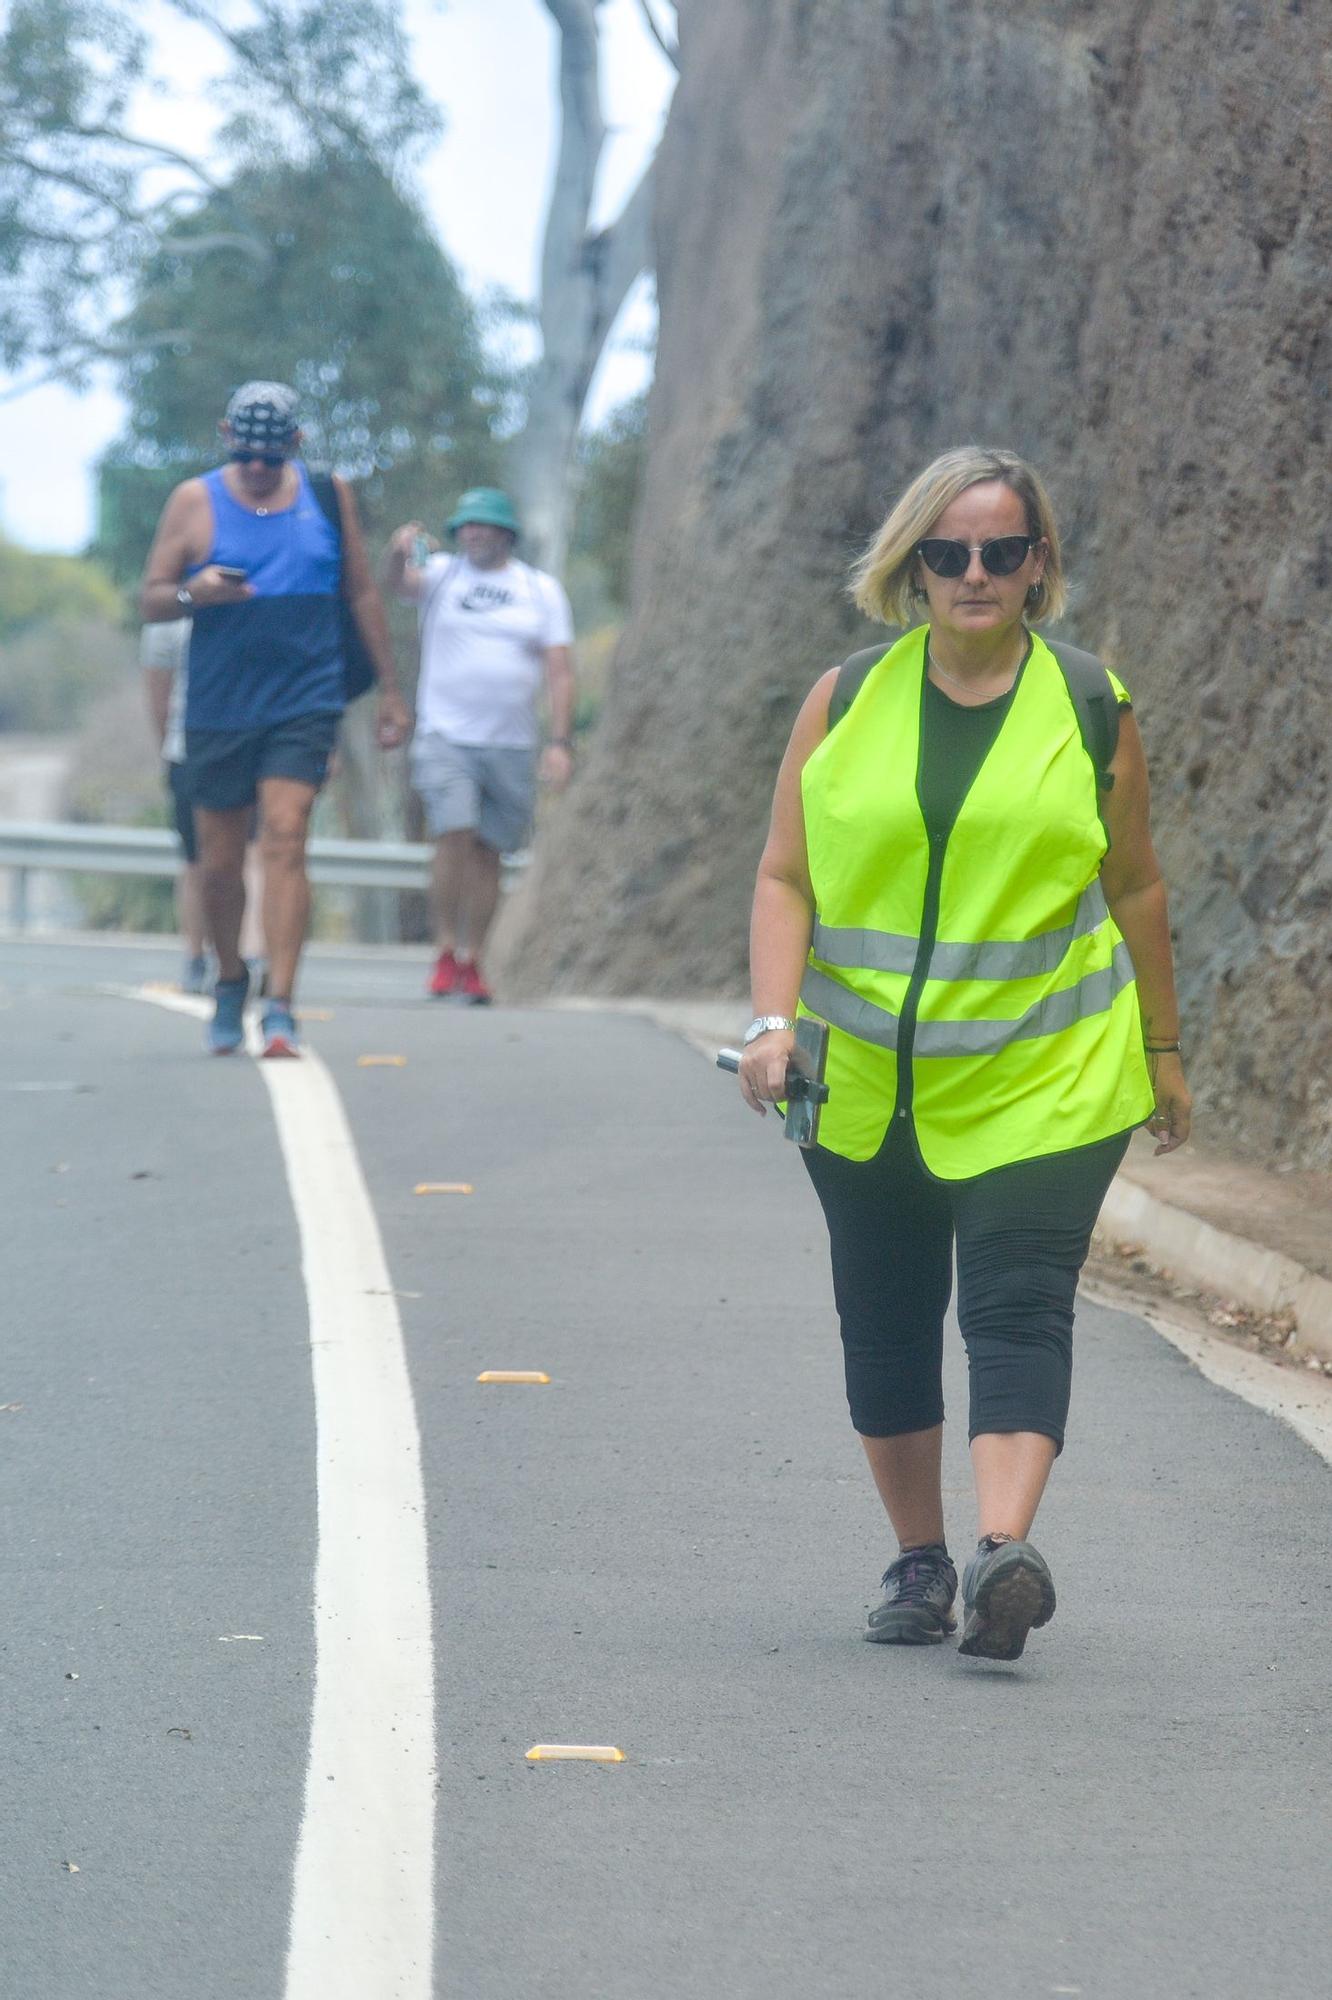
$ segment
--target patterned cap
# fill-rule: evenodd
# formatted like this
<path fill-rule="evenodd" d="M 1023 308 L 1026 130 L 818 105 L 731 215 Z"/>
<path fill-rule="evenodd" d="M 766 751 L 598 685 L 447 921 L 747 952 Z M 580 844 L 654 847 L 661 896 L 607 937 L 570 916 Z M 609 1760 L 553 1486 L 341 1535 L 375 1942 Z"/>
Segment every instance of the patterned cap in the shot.
<path fill-rule="evenodd" d="M 226 421 L 237 444 L 254 450 L 283 448 L 287 445 L 299 427 L 297 394 L 290 386 L 272 381 L 249 381 L 236 390 L 227 405 Z"/>

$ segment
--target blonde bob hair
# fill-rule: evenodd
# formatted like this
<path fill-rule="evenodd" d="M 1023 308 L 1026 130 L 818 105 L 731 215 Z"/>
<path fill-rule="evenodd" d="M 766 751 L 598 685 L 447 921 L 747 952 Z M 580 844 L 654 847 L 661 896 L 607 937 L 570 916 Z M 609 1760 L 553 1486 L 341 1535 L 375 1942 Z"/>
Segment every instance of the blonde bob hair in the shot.
<path fill-rule="evenodd" d="M 998 480 L 1010 487 L 1024 503 L 1029 535 L 1046 543 L 1046 564 L 1023 615 L 1030 624 L 1060 617 L 1068 600 L 1060 547 L 1049 496 L 1036 470 L 1013 452 L 966 446 L 945 452 L 928 465 L 901 495 L 852 573 L 849 587 L 854 601 L 863 614 L 886 623 L 912 624 L 925 594 L 916 577 L 917 544 L 929 535 L 939 516 L 961 493 L 977 483 Z"/>

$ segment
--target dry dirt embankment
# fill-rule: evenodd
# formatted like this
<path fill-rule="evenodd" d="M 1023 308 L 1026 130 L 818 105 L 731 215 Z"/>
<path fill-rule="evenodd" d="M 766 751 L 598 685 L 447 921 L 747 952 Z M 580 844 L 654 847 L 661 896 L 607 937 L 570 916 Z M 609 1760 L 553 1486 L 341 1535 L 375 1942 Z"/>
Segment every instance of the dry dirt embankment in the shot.
<path fill-rule="evenodd" d="M 660 160 L 660 354 L 630 622 L 599 733 L 506 930 L 504 970 L 509 991 L 728 992 L 743 987 L 746 908 L 774 770 L 794 709 L 816 674 L 860 639 L 839 590 L 848 559 L 904 480 L 934 451 L 967 438 L 1016 446 L 1045 467 L 1061 511 L 1079 595 L 1063 630 L 1120 666 L 1136 697 L 1154 771 L 1159 842 L 1172 888 L 1191 1067 L 1213 1138 L 1259 1155 L 1332 1165 L 1330 1064 L 1332 857 L 1327 750 L 1332 619 L 1332 485 L 1327 440 L 1332 359 L 1332 66 L 1323 7 L 1242 0 L 1187 11 L 1166 0 L 1052 0 L 1011 10 L 980 0 L 776 0 L 768 7 L 685 0 L 683 73 Z"/>

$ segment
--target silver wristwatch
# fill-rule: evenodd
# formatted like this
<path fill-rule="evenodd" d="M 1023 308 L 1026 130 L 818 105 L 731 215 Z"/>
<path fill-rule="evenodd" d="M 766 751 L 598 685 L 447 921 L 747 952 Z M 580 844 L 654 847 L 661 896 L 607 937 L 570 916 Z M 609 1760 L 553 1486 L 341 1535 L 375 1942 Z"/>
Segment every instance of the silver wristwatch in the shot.
<path fill-rule="evenodd" d="M 742 1045 L 748 1046 L 764 1033 L 772 1031 L 795 1031 L 795 1021 L 789 1018 L 775 1015 L 763 1015 L 755 1018 L 745 1032 Z"/>

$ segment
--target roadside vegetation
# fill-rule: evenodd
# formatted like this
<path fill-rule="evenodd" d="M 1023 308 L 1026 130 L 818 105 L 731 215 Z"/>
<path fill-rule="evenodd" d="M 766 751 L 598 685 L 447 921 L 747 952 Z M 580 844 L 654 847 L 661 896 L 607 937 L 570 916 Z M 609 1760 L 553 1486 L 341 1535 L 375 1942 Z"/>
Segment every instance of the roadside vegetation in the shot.
<path fill-rule="evenodd" d="M 288 379 L 303 397 L 308 458 L 353 478 L 372 551 L 403 519 L 420 518 L 438 533 L 456 494 L 477 483 L 532 489 L 530 422 L 551 385 L 539 367 L 514 361 L 516 324 L 538 325 L 539 308 L 469 297 L 426 215 L 414 178 L 440 116 L 410 71 L 407 42 L 385 0 L 277 0 L 265 17 L 273 31 L 219 34 L 231 67 L 216 88 L 229 116 L 206 163 L 133 137 L 129 108 L 152 68 L 151 43 L 128 0 L 16 0 L 0 33 L 0 99 L 8 134 L 0 153 L 0 258 L 15 280 L 0 303 L 0 360 L 77 386 L 109 366 L 127 403 L 126 425 L 100 465 L 97 532 L 86 559 L 37 555 L 0 544 L 0 730 L 78 737 L 65 811 L 73 817 L 153 824 L 160 810 L 155 749 L 138 686 L 135 590 L 161 505 L 175 483 L 217 462 L 217 420 L 228 390 L 247 377 Z M 640 400 L 579 441 L 559 512 L 573 506 L 573 532 L 563 569 L 575 610 L 583 684 L 574 727 L 595 727 L 627 603 L 630 533 L 646 423 Z M 400 760 L 386 772 L 358 715 L 349 720 L 340 772 L 319 807 L 323 829 L 364 837 L 417 831 Z M 92 899 L 99 922 L 143 925 L 145 885 L 107 880 Z M 391 608 L 406 695 L 413 695 L 416 625 L 410 610 Z M 600 127 L 565 136 L 597 153 Z M 604 263 L 611 234 L 596 238 Z"/>

